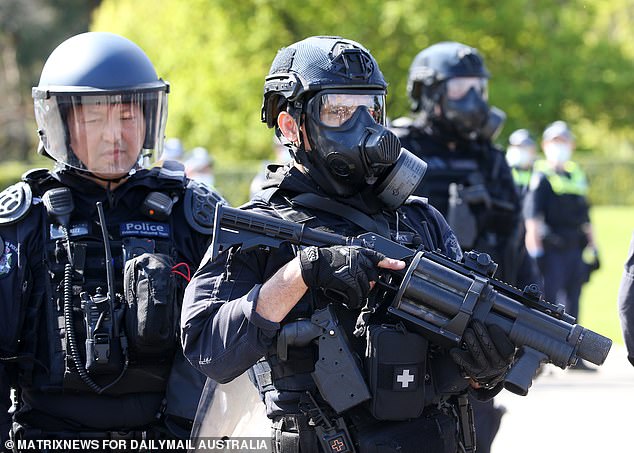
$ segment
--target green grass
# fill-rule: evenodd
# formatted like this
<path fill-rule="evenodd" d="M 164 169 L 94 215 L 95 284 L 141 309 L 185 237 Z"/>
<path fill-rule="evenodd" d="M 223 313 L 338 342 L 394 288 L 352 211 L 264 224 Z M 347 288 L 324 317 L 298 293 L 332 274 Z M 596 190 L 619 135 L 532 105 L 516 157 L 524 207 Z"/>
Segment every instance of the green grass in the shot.
<path fill-rule="evenodd" d="M 616 343 L 623 343 L 617 308 L 617 294 L 634 226 L 634 207 L 622 206 L 599 206 L 593 208 L 591 212 L 591 219 L 594 227 L 596 243 L 599 249 L 601 264 L 601 268 L 592 275 L 590 282 L 585 285 L 582 290 L 579 323 L 585 327 L 595 331 L 610 338 Z"/>

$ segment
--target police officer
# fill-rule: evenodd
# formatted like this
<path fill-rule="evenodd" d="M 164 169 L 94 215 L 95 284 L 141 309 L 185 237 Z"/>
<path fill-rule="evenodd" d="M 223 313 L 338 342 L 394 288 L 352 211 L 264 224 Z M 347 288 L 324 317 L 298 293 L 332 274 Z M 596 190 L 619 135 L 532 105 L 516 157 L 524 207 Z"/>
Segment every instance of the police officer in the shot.
<path fill-rule="evenodd" d="M 158 77 L 150 60 L 136 44 L 115 34 L 91 32 L 73 36 L 58 46 L 45 63 L 38 86 L 32 90 L 42 153 L 56 162 L 54 170 L 36 169 L 24 174 L 21 181 L 0 193 L 0 392 L 4 405 L 12 387 L 12 436 L 16 439 L 128 439 L 187 438 L 205 377 L 187 363 L 180 348 L 178 322 L 184 288 L 209 242 L 215 205 L 222 197 L 186 179 L 182 164 L 166 160 L 161 168 L 143 169 L 142 164 L 162 152 L 169 85 Z M 2 439 L 7 438 L 9 421 L 6 407 L 2 407 Z"/>
<path fill-rule="evenodd" d="M 476 49 L 458 42 L 440 42 L 417 53 L 410 67 L 407 88 L 413 116 L 393 120 L 393 130 L 399 137 L 403 146 L 428 163 L 424 184 L 419 185 L 414 194 L 427 197 L 446 217 L 463 249 L 485 251 L 499 264 L 497 278 L 520 287 L 537 281 L 538 276 L 524 249 L 520 200 L 502 150 L 492 143 L 505 121 L 505 113 L 488 104 L 488 82 L 489 74 L 482 57 Z M 483 403 L 475 402 L 479 452 L 488 452 L 503 414 L 503 408 L 494 408 L 493 401 Z"/>
<path fill-rule="evenodd" d="M 467 401 L 463 395 L 470 390 L 487 395 L 499 391 L 499 382 L 513 357 L 513 347 L 504 334 L 476 322 L 469 329 L 468 340 L 463 349 L 446 350 L 397 324 L 380 309 L 369 313 L 369 307 L 380 301 L 381 292 L 373 289 L 381 270 L 403 269 L 405 263 L 365 248 L 344 246 L 296 248 L 285 243 L 278 249 L 243 250 L 233 246 L 214 261 L 204 261 L 186 291 L 181 322 L 185 354 L 196 367 L 220 382 L 230 381 L 250 368 L 274 427 L 275 452 L 383 451 L 388 452 L 452 452 L 473 447 Z M 310 37 L 279 50 L 265 80 L 262 120 L 290 143 L 295 164 L 269 173 L 270 183 L 242 208 L 344 235 L 354 235 L 370 231 L 414 248 L 421 246 L 439 250 L 455 259 L 462 257 L 460 247 L 442 215 L 422 198 L 408 197 L 424 173 L 425 163 L 400 147 L 398 139 L 385 127 L 386 83 L 374 57 L 359 43 L 339 37 Z M 346 339 L 334 350 L 345 358 L 345 372 L 333 377 L 338 381 L 347 378 L 346 385 L 324 385 L 318 355 L 325 352 L 313 342 L 305 320 L 325 315 L 342 332 L 327 334 Z M 368 385 L 375 398 L 358 401 L 356 389 Z M 367 375 L 356 363 L 365 359 Z M 388 347 L 379 338 L 390 338 Z M 400 353 L 412 356 L 405 360 Z"/>
<path fill-rule="evenodd" d="M 447 218 L 463 249 L 484 251 L 490 254 L 500 266 L 496 276 L 507 283 L 523 285 L 535 282 L 533 279 L 517 282 L 519 256 L 523 248 L 517 231 L 522 220 L 519 198 L 514 188 L 513 178 L 502 151 L 491 142 L 499 132 L 505 119 L 504 112 L 488 104 L 488 72 L 483 59 L 476 49 L 457 42 L 441 42 L 419 52 L 410 65 L 407 90 L 414 116 L 399 118 L 392 122 L 393 130 L 399 137 L 403 146 L 428 163 L 425 184 L 420 184 L 415 194 L 428 197 Z"/>
<path fill-rule="evenodd" d="M 543 278 L 544 295 L 547 300 L 565 305 L 567 313 L 577 318 L 579 313 L 579 299 L 582 286 L 587 276 L 587 270 L 583 260 L 583 252 L 586 247 L 596 255 L 592 226 L 589 217 L 589 207 L 586 199 L 588 187 L 585 175 L 579 166 L 570 160 L 575 146 L 574 136 L 565 121 L 556 121 L 545 128 L 542 138 L 542 146 L 546 159 L 535 161 L 534 172 L 525 201 L 524 210 L 526 221 L 526 246 L 529 254 L 537 260 Z M 580 360 L 576 369 L 588 369 L 586 365 Z"/>
<path fill-rule="evenodd" d="M 536 144 L 530 133 L 527 129 L 518 129 L 509 136 L 509 144 L 506 151 L 506 160 L 511 169 L 514 181 L 521 197 L 527 192 L 537 154 Z"/>

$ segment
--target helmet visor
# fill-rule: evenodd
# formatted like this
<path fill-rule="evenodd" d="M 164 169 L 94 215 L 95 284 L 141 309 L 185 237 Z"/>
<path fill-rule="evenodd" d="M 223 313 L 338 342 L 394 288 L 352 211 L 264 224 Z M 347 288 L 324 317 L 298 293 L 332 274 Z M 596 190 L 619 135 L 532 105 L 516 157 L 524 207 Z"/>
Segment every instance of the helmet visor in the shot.
<path fill-rule="evenodd" d="M 87 171 L 104 178 L 114 178 L 124 176 L 134 169 L 144 165 L 148 165 L 152 150 L 156 150 L 155 156 L 160 155 L 162 148 L 166 109 L 166 92 L 155 92 L 91 95 L 53 95 L 45 99 L 35 99 L 35 114 L 46 152 L 59 163 L 71 168 Z"/>
<path fill-rule="evenodd" d="M 457 100 L 461 99 L 473 88 L 478 95 L 484 100 L 488 100 L 488 82 L 486 78 L 476 77 L 454 77 L 446 81 L 446 95 L 449 100 Z"/>
<path fill-rule="evenodd" d="M 352 117 L 359 107 L 365 107 L 369 113 L 377 123 L 385 125 L 385 94 L 382 92 L 365 92 L 361 93 L 339 92 L 323 92 L 318 95 L 319 103 L 319 120 L 324 126 L 331 127 L 340 127 L 346 123 Z"/>

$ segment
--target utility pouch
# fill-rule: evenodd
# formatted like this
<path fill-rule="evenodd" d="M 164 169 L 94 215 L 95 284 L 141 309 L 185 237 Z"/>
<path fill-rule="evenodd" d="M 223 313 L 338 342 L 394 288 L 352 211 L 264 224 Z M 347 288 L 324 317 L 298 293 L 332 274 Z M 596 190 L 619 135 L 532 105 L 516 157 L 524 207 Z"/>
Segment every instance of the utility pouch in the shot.
<path fill-rule="evenodd" d="M 126 314 L 125 326 L 131 352 L 135 357 L 154 356 L 165 356 L 174 352 L 176 344 L 177 302 L 177 286 L 172 271 L 173 261 L 168 255 L 145 253 L 126 261 L 124 275 L 124 289 L 125 297 L 128 307 Z"/>
<path fill-rule="evenodd" d="M 406 330 L 402 324 L 395 325 L 371 325 L 368 330 L 365 363 L 367 379 L 373 398 L 367 403 L 370 411 L 374 418 L 381 420 L 404 420 L 418 417 L 422 414 L 425 403 L 425 387 L 426 361 L 428 342 L 424 337 Z"/>

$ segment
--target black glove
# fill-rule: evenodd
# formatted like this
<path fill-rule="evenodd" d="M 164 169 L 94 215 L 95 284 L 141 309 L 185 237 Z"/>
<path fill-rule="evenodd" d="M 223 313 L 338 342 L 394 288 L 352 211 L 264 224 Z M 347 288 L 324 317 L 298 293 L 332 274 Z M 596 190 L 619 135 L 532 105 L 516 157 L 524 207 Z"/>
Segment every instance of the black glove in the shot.
<path fill-rule="evenodd" d="M 352 246 L 334 246 L 330 247 L 308 247 L 302 250 L 299 255 L 302 276 L 304 281 L 309 288 L 321 288 L 329 295 L 334 294 L 338 300 L 348 308 L 353 309 L 362 307 L 365 303 L 371 288 L 369 282 L 378 280 L 378 271 L 377 264 L 386 257 L 382 254 L 362 247 Z"/>
<path fill-rule="evenodd" d="M 491 388 L 501 382 L 514 358 L 515 347 L 505 332 L 496 325 L 486 326 L 478 320 L 473 320 L 465 330 L 463 338 L 464 349 L 456 347 L 450 350 L 450 354 L 453 360 L 464 370 L 465 374 L 486 388 Z"/>

